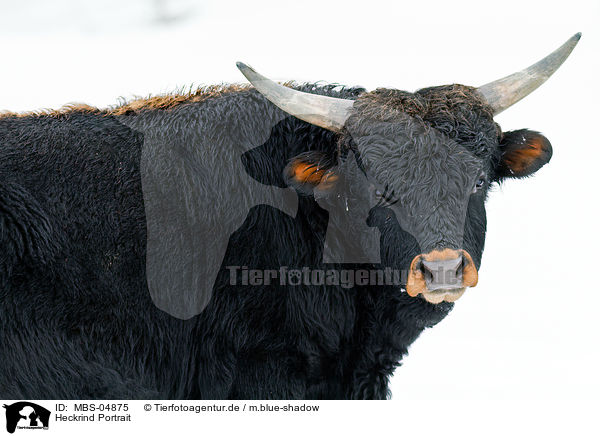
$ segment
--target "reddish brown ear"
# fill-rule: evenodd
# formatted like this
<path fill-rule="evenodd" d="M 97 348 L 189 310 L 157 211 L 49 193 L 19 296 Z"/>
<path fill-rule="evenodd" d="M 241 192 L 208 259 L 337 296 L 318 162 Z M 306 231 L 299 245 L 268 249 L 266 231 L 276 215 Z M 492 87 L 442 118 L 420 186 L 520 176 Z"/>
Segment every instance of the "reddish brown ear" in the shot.
<path fill-rule="evenodd" d="M 317 190 L 324 192 L 332 189 L 339 178 L 335 171 L 336 167 L 322 152 L 307 152 L 293 158 L 284 170 L 284 175 L 289 186 L 291 186 L 303 192 L 310 194 Z"/>
<path fill-rule="evenodd" d="M 517 178 L 525 177 L 534 173 L 547 163 L 548 163 L 552 156 L 552 148 L 548 139 L 538 132 L 523 129 L 521 130 L 505 132 L 500 143 L 500 149 L 502 153 L 500 162 L 497 171 L 497 177 L 502 178 L 508 177 Z"/>

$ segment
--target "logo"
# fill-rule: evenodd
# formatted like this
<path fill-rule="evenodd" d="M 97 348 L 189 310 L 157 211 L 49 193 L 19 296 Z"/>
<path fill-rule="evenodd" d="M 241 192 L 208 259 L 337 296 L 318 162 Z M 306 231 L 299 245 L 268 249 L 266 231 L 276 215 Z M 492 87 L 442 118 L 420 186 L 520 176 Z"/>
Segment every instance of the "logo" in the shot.
<path fill-rule="evenodd" d="M 6 428 L 9 433 L 14 433 L 16 429 L 48 429 L 50 415 L 50 411 L 34 403 L 22 401 L 24 402 L 17 402 L 10 405 L 2 405 L 6 410 Z"/>

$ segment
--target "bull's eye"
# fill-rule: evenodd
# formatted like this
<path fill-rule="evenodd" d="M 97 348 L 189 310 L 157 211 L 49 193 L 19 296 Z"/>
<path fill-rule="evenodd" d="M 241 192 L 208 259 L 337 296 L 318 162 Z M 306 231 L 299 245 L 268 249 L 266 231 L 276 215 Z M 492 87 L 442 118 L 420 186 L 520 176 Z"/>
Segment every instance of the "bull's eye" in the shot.
<path fill-rule="evenodd" d="M 474 187 L 473 189 L 473 193 L 475 193 L 484 187 L 486 182 L 486 179 L 484 174 L 481 174 L 476 182 Z"/>

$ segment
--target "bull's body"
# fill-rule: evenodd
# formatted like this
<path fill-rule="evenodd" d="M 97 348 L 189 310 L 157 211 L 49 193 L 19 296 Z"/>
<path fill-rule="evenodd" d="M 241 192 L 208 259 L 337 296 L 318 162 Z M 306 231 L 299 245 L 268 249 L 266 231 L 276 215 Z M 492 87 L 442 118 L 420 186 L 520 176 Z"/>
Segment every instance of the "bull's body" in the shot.
<path fill-rule="evenodd" d="M 76 109 L 62 113 L 24 116 L 5 116 L 0 119 L 0 232 L 3 255 L 0 264 L 0 398 L 384 398 L 388 393 L 388 378 L 420 331 L 442 320 L 451 304 L 434 305 L 399 292 L 398 287 L 280 286 L 230 286 L 228 271 L 221 270 L 210 305 L 198 316 L 182 321 L 158 309 L 150 298 L 146 278 L 146 223 L 140 171 L 144 135 L 126 125 L 123 117 L 136 117 L 164 111 L 186 111 L 204 114 L 188 129 L 212 129 L 204 120 L 208 114 L 218 121 L 226 117 L 252 131 L 252 123 L 268 117 L 283 119 L 284 114 L 253 90 L 231 92 L 167 109 L 146 109 L 123 115 Z M 321 259 L 328 214 L 310 197 L 301 196 L 295 219 L 270 205 L 253 207 L 241 228 L 231 238 L 223 265 L 270 267 L 277 265 L 319 266 Z M 269 141 L 290 146 L 274 162 L 309 149 L 335 147 L 335 135 L 289 116 L 274 128 Z M 225 138 L 204 153 L 221 153 L 234 145 Z M 209 194 L 198 202 L 223 202 Z M 347 98 L 357 92 L 343 91 Z"/>
<path fill-rule="evenodd" d="M 529 177 L 550 160 L 553 147 L 541 133 L 524 129 L 504 133 L 492 118 L 541 85 L 567 58 L 581 36 L 576 34 L 550 55 L 525 70 L 476 88 L 459 85 L 425 88 L 414 93 L 384 89 L 373 91 L 309 85 L 299 90 L 276 84 L 241 62 L 238 67 L 256 88 L 214 88 L 191 95 L 137 101 L 108 112 L 83 107 L 47 114 L 0 116 L 0 398 L 386 398 L 390 375 L 421 331 L 440 322 L 468 287 L 476 286 L 486 232 L 485 198 L 491 184 L 505 179 Z M 230 273 L 248 268 L 265 272 L 286 269 L 313 271 L 359 271 L 360 283 L 297 280 L 236 282 Z M 385 270 L 408 273 L 398 282 L 382 281 L 362 275 Z"/>

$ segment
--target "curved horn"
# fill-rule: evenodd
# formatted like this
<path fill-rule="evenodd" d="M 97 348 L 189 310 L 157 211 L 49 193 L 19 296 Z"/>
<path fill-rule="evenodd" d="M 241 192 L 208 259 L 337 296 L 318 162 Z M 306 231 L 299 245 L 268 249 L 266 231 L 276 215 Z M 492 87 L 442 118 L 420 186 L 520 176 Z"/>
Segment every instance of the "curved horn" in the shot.
<path fill-rule="evenodd" d="M 339 132 L 350 114 L 354 101 L 307 93 L 298 91 L 278 84 L 263 76 L 244 63 L 236 62 L 237 67 L 258 91 L 274 104 L 284 111 L 302 120 L 329 130 Z"/>
<path fill-rule="evenodd" d="M 538 62 L 523 70 L 477 88 L 479 92 L 493 109 L 495 115 L 501 112 L 527 96 L 545 82 L 561 65 L 565 61 L 579 41 L 582 33 L 577 33 L 556 50 Z"/>

